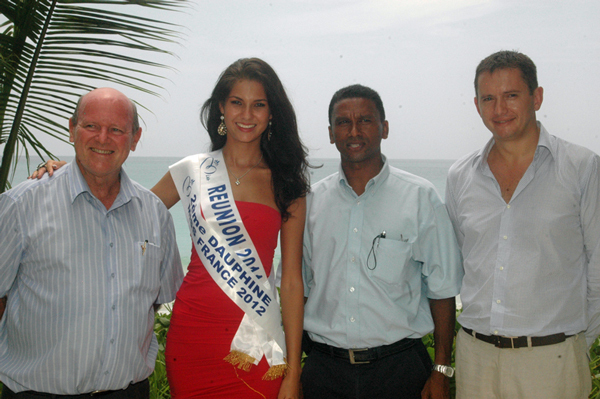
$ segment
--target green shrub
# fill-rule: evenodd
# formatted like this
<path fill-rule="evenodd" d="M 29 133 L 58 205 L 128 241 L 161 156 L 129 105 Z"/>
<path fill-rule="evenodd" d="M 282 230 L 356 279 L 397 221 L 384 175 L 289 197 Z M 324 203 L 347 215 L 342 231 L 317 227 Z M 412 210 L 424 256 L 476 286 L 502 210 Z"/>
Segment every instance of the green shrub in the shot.
<path fill-rule="evenodd" d="M 155 365 L 155 369 L 149 378 L 150 386 L 150 399 L 170 399 L 170 389 L 167 379 L 165 359 L 165 348 L 167 332 L 170 324 L 171 312 L 170 307 L 167 307 L 167 313 L 157 313 L 155 316 L 154 330 L 157 337 L 159 348 Z"/>
<path fill-rule="evenodd" d="M 590 369 L 592 377 L 592 390 L 589 399 L 600 399 L 600 339 L 596 339 L 590 350 Z"/>

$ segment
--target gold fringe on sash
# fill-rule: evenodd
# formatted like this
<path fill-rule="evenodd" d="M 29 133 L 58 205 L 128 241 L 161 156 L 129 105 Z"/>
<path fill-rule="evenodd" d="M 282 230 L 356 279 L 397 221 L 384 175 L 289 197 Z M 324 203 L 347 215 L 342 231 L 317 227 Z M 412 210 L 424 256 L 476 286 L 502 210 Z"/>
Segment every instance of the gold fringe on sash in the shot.
<path fill-rule="evenodd" d="M 287 362 L 286 364 L 282 364 L 273 366 L 269 368 L 269 369 L 262 378 L 264 380 L 274 380 L 281 377 L 285 376 L 288 368 Z"/>
<path fill-rule="evenodd" d="M 249 355 L 245 353 L 238 351 L 234 350 L 229 353 L 223 360 L 224 360 L 237 367 L 245 371 L 249 371 L 251 367 L 256 360 L 256 359 Z"/>
<path fill-rule="evenodd" d="M 245 353 L 236 350 L 232 350 L 223 360 L 224 360 L 240 369 L 248 372 L 254 363 L 255 359 L 251 356 Z M 281 377 L 285 376 L 287 371 L 288 367 L 287 363 L 284 364 L 276 365 L 269 368 L 262 378 L 264 380 L 274 380 Z"/>

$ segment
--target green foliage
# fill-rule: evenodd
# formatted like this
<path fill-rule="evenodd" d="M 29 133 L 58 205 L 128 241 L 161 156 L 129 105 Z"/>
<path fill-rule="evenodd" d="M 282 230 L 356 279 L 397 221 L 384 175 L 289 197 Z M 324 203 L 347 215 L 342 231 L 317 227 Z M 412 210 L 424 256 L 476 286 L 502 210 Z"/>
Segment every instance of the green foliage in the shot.
<path fill-rule="evenodd" d="M 170 399 L 170 391 L 167 379 L 165 359 L 165 349 L 167 332 L 170 325 L 171 309 L 168 304 L 166 309 L 169 313 L 157 313 L 155 316 L 154 330 L 158 341 L 159 349 L 153 374 L 149 377 L 150 387 L 150 399 Z"/>
<path fill-rule="evenodd" d="M 161 21 L 143 17 L 144 9 L 174 11 L 185 5 L 188 0 L 1 0 L 0 5 L 0 145 L 4 145 L 0 174 L 0 194 L 9 186 L 9 172 L 14 170 L 18 154 L 24 154 L 28 159 L 31 151 L 45 159 L 53 156 L 42 144 L 42 135 L 66 142 L 68 137 L 66 122 L 73 110 L 78 97 L 96 87 L 109 85 L 126 87 L 154 95 L 163 77 L 156 72 L 165 65 L 148 60 L 150 54 L 172 54 L 160 47 L 165 44 L 174 43 L 178 35 L 173 24 L 163 22 L 166 13 L 161 13 Z M 125 8 L 129 13 L 118 12 Z"/>
<path fill-rule="evenodd" d="M 600 339 L 597 339 L 590 349 L 590 367 L 592 378 L 592 390 L 589 399 L 600 399 Z"/>

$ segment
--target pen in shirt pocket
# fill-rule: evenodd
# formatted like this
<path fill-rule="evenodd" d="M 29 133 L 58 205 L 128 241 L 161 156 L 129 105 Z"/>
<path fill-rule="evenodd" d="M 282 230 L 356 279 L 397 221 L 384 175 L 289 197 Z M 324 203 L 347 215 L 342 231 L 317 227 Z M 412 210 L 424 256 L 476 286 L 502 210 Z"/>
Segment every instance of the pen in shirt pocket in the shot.
<path fill-rule="evenodd" d="M 141 245 L 142 251 L 142 255 L 146 254 L 145 253 L 148 242 L 148 240 L 145 240 L 142 246 Z"/>

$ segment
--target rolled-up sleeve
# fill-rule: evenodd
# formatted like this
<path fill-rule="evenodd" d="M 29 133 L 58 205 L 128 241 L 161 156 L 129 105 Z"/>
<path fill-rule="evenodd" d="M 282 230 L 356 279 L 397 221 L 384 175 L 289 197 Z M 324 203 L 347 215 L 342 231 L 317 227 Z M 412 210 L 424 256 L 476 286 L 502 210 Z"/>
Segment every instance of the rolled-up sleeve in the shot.
<path fill-rule="evenodd" d="M 433 189 L 429 194 L 429 203 L 422 203 L 419 209 L 419 232 L 418 245 L 413 247 L 415 259 L 422 262 L 422 274 L 427 285 L 427 297 L 431 299 L 441 299 L 453 297 L 459 294 L 464 272 L 460 253 L 452 225 L 445 207 Z"/>

